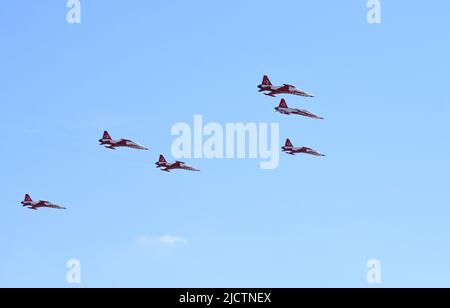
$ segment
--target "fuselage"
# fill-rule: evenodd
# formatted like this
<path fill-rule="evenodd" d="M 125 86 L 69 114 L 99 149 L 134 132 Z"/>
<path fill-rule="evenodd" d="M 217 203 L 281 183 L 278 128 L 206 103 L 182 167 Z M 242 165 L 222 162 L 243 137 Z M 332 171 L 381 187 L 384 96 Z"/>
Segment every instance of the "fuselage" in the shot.
<path fill-rule="evenodd" d="M 266 85 L 265 85 L 262 84 L 257 87 L 259 88 L 261 92 L 268 91 L 276 92 L 280 90 L 281 87 L 280 86 Z"/>
<path fill-rule="evenodd" d="M 163 168 L 160 170 L 164 171 L 169 172 L 172 170 L 178 170 L 176 169 L 182 170 L 193 171 L 197 172 L 201 170 L 199 170 L 189 166 L 183 162 L 168 163 L 166 162 L 157 162 L 156 164 L 157 168 Z"/>
<path fill-rule="evenodd" d="M 37 206 L 39 202 L 27 201 L 22 201 L 21 204 L 25 207 L 35 207 Z"/>
<path fill-rule="evenodd" d="M 64 209 L 66 209 L 65 208 L 47 201 L 41 201 L 43 200 L 35 202 L 31 201 L 23 201 L 22 203 L 23 207 L 27 207 L 31 209 L 45 208 Z"/>
<path fill-rule="evenodd" d="M 108 139 L 99 139 L 100 145 L 104 145 L 108 147 L 108 148 L 125 147 L 134 148 L 136 149 L 147 150 L 146 148 L 130 140 L 122 139 L 118 140 Z"/>
<path fill-rule="evenodd" d="M 269 96 L 274 96 L 277 94 L 289 94 L 307 97 L 314 97 L 313 95 L 306 92 L 300 90 L 295 87 L 296 86 L 288 85 L 279 86 L 267 85 L 262 84 L 257 87 L 260 89 L 260 92 L 270 92 L 265 94 Z"/>
<path fill-rule="evenodd" d="M 166 162 L 156 162 L 157 169 L 158 168 L 166 168 L 170 166 L 170 164 Z"/>
<path fill-rule="evenodd" d="M 281 149 L 285 152 L 292 155 L 299 154 L 307 154 L 315 156 L 326 156 L 313 149 L 306 147 L 287 147 L 285 146 Z"/>
<path fill-rule="evenodd" d="M 290 108 L 288 107 L 277 107 L 274 109 L 281 113 L 287 115 L 291 115 L 291 114 L 304 116 L 307 117 L 318 119 L 324 119 L 306 110 Z"/>

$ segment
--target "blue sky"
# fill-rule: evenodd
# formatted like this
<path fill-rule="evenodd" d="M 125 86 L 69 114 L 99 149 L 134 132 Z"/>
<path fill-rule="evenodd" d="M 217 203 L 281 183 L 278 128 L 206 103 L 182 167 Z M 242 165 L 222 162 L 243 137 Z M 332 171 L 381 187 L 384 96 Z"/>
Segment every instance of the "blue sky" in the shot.
<path fill-rule="evenodd" d="M 2 132 L 0 192 L 0 287 L 67 287 L 65 261 L 75 258 L 82 262 L 82 287 L 368 287 L 366 263 L 370 258 L 382 261 L 383 287 L 413 287 L 450 286 L 449 161 L 450 44 L 448 38 L 450 4 L 443 0 L 426 3 L 382 0 L 382 25 L 371 25 L 366 22 L 366 1 L 178 1 L 82 1 L 82 24 L 67 25 L 65 1 L 16 1 L 3 2 L 0 7 L 0 128 Z M 206 122 L 280 122 L 281 138 L 290 137 L 296 144 L 314 147 L 328 155 L 324 158 L 282 155 L 278 170 L 260 170 L 258 160 L 188 160 L 203 172 L 162 174 L 152 165 L 161 152 L 170 157 L 171 126 L 179 121 L 191 123 L 195 114 L 202 114 Z M 257 94 L 256 86 L 267 72 L 274 83 L 293 83 L 317 96 L 311 100 L 287 96 L 288 105 L 310 110 L 327 118 L 323 121 L 286 117 L 273 112 L 278 100 Z M 128 137 L 150 147 L 151 152 L 107 151 L 96 143 L 105 128 L 115 137 Z M 19 207 L 26 192 L 36 199 L 49 200 L 70 208 L 64 212 L 48 210 L 33 212 Z M 181 238 L 174 246 L 157 240 L 168 235 Z"/>

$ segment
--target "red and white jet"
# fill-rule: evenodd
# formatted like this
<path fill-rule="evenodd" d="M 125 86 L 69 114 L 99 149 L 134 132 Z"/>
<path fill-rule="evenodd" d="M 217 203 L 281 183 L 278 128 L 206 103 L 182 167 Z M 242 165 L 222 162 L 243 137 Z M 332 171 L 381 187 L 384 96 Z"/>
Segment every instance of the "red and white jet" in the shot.
<path fill-rule="evenodd" d="M 112 139 L 107 131 L 105 131 L 103 135 L 103 138 L 99 140 L 101 146 L 102 145 L 103 145 L 107 148 L 112 150 L 116 150 L 116 148 L 121 147 L 126 147 L 135 149 L 140 150 L 148 150 L 148 148 L 146 148 L 132 141 L 124 139 L 116 140 Z"/>
<path fill-rule="evenodd" d="M 286 145 L 282 147 L 283 152 L 284 152 L 291 155 L 302 154 L 308 154 L 310 155 L 322 157 L 326 155 L 322 154 L 315 150 L 307 147 L 294 147 L 290 139 L 287 139 L 285 144 Z"/>
<path fill-rule="evenodd" d="M 263 93 L 268 96 L 275 97 L 279 94 L 289 94 L 306 97 L 314 97 L 313 95 L 306 92 L 302 91 L 291 85 L 285 84 L 282 86 L 273 86 L 269 78 L 265 74 L 262 84 L 258 86 L 259 90 L 259 92 L 270 92 L 268 93 Z"/>
<path fill-rule="evenodd" d="M 289 108 L 285 100 L 286 99 L 282 99 L 278 107 L 275 108 L 275 110 L 282 114 L 289 115 L 293 114 L 316 119 L 320 119 L 322 120 L 323 118 L 312 113 L 306 110 Z"/>
<path fill-rule="evenodd" d="M 35 203 L 27 193 L 25 196 L 24 202 L 23 200 L 21 203 L 23 207 L 27 207 L 32 210 L 37 210 L 40 208 L 47 208 L 64 210 L 67 208 L 59 206 L 47 201 L 43 201 L 41 200 L 36 202 Z"/>
<path fill-rule="evenodd" d="M 194 168 L 187 165 L 183 162 L 177 161 L 174 163 L 168 163 L 166 159 L 165 159 L 163 155 L 160 155 L 159 161 L 157 162 L 156 163 L 157 168 L 161 168 L 159 169 L 166 172 L 172 172 L 170 171 L 178 169 L 196 172 L 199 172 L 200 170 Z"/>

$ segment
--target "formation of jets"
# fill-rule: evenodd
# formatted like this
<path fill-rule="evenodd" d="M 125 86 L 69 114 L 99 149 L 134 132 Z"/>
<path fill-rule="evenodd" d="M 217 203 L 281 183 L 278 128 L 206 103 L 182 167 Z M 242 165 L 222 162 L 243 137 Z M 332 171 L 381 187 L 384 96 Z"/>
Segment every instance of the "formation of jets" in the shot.
<path fill-rule="evenodd" d="M 288 94 L 306 97 L 314 97 L 313 95 L 298 89 L 294 86 L 288 84 L 284 84 L 281 86 L 273 86 L 268 76 L 264 76 L 262 84 L 258 85 L 259 91 L 270 97 L 276 97 L 276 95 L 284 94 Z M 108 149 L 115 150 L 118 148 L 129 148 L 146 151 L 149 149 L 133 141 L 126 139 L 112 139 L 108 131 L 104 131 L 103 137 L 99 141 L 101 146 L 103 146 Z M 188 165 L 185 163 L 180 161 L 176 161 L 172 163 L 167 162 L 164 156 L 160 155 L 159 159 L 155 164 L 157 169 L 169 173 L 174 170 L 182 170 L 196 172 L 201 171 Z M 284 115 L 297 115 L 315 119 L 323 119 L 323 118 L 306 110 L 290 108 L 287 104 L 285 99 L 283 98 L 278 107 L 275 108 L 276 111 Z M 64 210 L 66 208 L 47 201 L 42 201 L 42 200 L 34 202 L 28 194 L 26 194 L 24 201 L 21 202 L 22 206 L 32 210 L 37 210 L 41 208 L 47 208 Z M 326 156 L 311 148 L 305 147 L 294 147 L 290 139 L 287 139 L 285 144 L 282 148 L 282 151 L 290 155 L 305 154 L 316 156 Z"/>
<path fill-rule="evenodd" d="M 24 201 L 21 202 L 22 206 L 32 210 L 37 210 L 41 208 L 47 208 L 64 210 L 67 209 L 63 207 L 52 203 L 47 201 L 42 201 L 42 200 L 34 202 L 28 194 L 26 194 L 25 197 Z"/>
<path fill-rule="evenodd" d="M 119 147 L 126 147 L 139 150 L 148 150 L 148 149 L 130 140 L 125 139 L 115 140 L 112 139 L 107 131 L 105 131 L 102 139 L 99 140 L 100 144 L 105 146 L 106 148 L 114 150 Z M 157 167 L 166 172 L 170 172 L 173 170 L 177 169 L 191 171 L 199 172 L 200 170 L 194 168 L 189 166 L 185 162 L 177 161 L 173 163 L 168 163 L 162 154 L 160 156 L 159 161 L 156 163 Z"/>
<path fill-rule="evenodd" d="M 306 97 L 314 97 L 313 95 L 306 92 L 298 89 L 294 86 L 286 84 L 282 86 L 273 86 L 267 74 L 263 78 L 262 84 L 258 85 L 259 92 L 267 92 L 263 93 L 268 96 L 275 97 L 279 94 L 289 94 Z M 297 115 L 315 119 L 323 120 L 323 118 L 307 110 L 290 108 L 287 104 L 286 100 L 283 98 L 279 104 L 275 109 L 278 112 L 284 115 Z M 305 154 L 322 157 L 325 155 L 311 148 L 305 147 L 294 147 L 290 139 L 287 139 L 285 145 L 282 147 L 282 151 L 288 154 L 292 155 L 301 154 Z"/>
<path fill-rule="evenodd" d="M 148 149 L 130 140 L 125 139 L 115 140 L 112 139 L 107 131 L 105 131 L 102 139 L 99 139 L 100 145 L 104 145 L 106 148 L 114 150 L 119 147 L 126 147 L 139 150 L 148 150 Z M 163 171 L 168 172 L 178 169 L 182 170 L 199 172 L 200 170 L 194 168 L 189 166 L 185 163 L 180 161 L 176 161 L 173 163 L 168 163 L 164 156 L 160 155 L 159 161 L 156 163 L 156 167 Z"/>

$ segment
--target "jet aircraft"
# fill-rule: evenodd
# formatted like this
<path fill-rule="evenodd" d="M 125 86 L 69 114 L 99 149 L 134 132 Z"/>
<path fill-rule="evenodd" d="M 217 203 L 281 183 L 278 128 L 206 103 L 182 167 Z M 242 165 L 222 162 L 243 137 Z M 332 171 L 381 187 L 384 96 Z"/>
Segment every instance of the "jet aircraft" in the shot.
<path fill-rule="evenodd" d="M 156 162 L 157 169 L 158 168 L 163 171 L 168 172 L 172 172 L 170 171 L 178 169 L 196 172 L 199 172 L 200 170 L 194 168 L 187 165 L 183 162 L 177 161 L 174 163 L 168 163 L 164 156 L 162 155 L 161 154 L 158 162 Z"/>
<path fill-rule="evenodd" d="M 306 97 L 314 97 L 313 95 L 298 89 L 294 86 L 293 85 L 285 84 L 281 86 L 273 86 L 268 76 L 264 75 L 262 84 L 258 86 L 259 90 L 259 92 L 269 92 L 267 93 L 263 93 L 268 96 L 275 97 L 279 94 L 289 94 Z"/>
<path fill-rule="evenodd" d="M 113 140 L 107 131 L 105 131 L 103 135 L 103 138 L 99 140 L 101 146 L 102 145 L 103 145 L 107 148 L 112 150 L 116 150 L 116 148 L 122 147 L 126 147 L 135 149 L 140 150 L 148 150 L 148 148 L 146 148 L 130 140 L 122 139 L 117 140 Z"/>
<path fill-rule="evenodd" d="M 291 115 L 293 114 L 316 119 L 320 119 L 322 120 L 323 118 L 312 113 L 306 110 L 289 108 L 285 100 L 286 99 L 282 99 L 278 107 L 275 108 L 275 110 L 282 114 L 287 115 Z"/>
<path fill-rule="evenodd" d="M 315 150 L 307 147 L 294 147 L 290 139 L 287 139 L 285 144 L 286 145 L 282 147 L 283 152 L 284 152 L 291 155 L 302 154 L 308 154 L 310 155 L 322 157 L 326 155 L 322 154 Z"/>
<path fill-rule="evenodd" d="M 42 201 L 42 200 L 34 202 L 28 194 L 26 194 L 25 197 L 24 201 L 21 202 L 22 206 L 25 207 L 26 207 L 32 210 L 37 210 L 41 208 L 47 208 L 56 209 L 65 210 L 66 208 L 52 203 L 47 201 Z"/>

